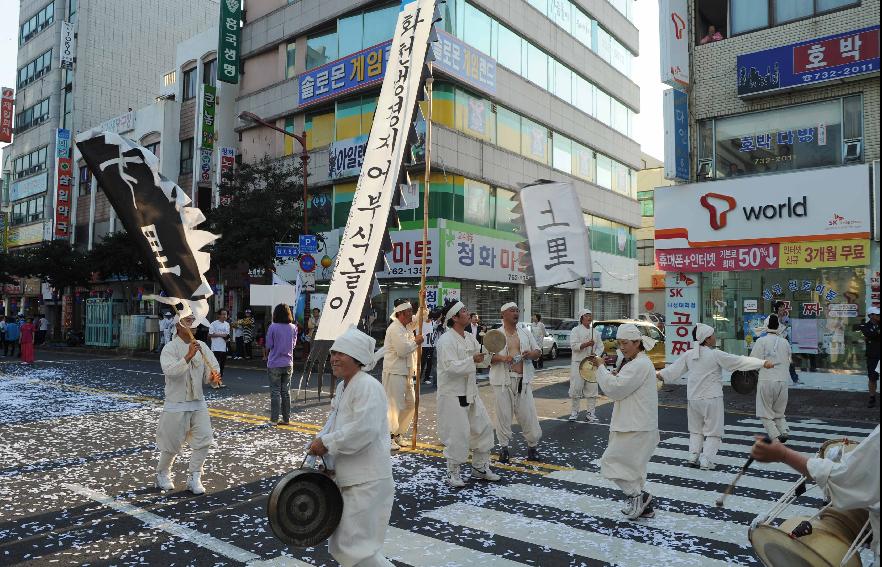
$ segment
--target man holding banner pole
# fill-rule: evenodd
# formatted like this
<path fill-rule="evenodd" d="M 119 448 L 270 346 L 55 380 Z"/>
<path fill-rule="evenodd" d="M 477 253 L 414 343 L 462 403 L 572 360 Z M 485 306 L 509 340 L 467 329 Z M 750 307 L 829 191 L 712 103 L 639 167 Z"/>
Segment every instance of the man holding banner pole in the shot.
<path fill-rule="evenodd" d="M 416 351 L 425 339 L 419 332 L 415 333 L 409 330 L 414 315 L 412 304 L 404 299 L 396 305 L 391 316 L 392 321 L 386 331 L 384 343 L 385 350 L 382 379 L 388 401 L 388 421 L 392 441 L 391 446 L 392 450 L 399 450 L 404 442 L 402 437 L 407 431 L 415 414 L 414 385 Z"/>

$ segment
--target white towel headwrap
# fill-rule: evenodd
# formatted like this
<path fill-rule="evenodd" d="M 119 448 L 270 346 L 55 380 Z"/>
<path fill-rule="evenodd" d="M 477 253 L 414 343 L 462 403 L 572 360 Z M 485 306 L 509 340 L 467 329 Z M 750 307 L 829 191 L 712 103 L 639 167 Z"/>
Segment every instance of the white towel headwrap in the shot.
<path fill-rule="evenodd" d="M 405 311 L 409 309 L 413 309 L 411 302 L 404 302 L 395 307 L 390 315 L 390 319 L 395 319 L 397 314 L 401 312 Z"/>
<path fill-rule="evenodd" d="M 517 309 L 518 305 L 514 302 L 508 302 L 501 306 L 500 311 L 500 312 L 504 312 L 508 310 L 513 308 Z"/>
<path fill-rule="evenodd" d="M 616 339 L 630 340 L 634 341 L 638 340 L 642 342 L 645 351 L 649 351 L 655 346 L 656 342 L 655 340 L 645 335 L 641 334 L 636 325 L 628 323 L 619 326 L 616 335 Z"/>
<path fill-rule="evenodd" d="M 385 348 L 381 349 L 375 353 L 374 350 L 376 343 L 375 339 L 360 331 L 353 324 L 339 337 L 335 340 L 330 350 L 333 352 L 339 352 L 348 355 L 363 365 L 363 371 L 369 371 L 374 367 L 385 351 Z"/>
<path fill-rule="evenodd" d="M 692 358 L 695 359 L 699 358 L 701 344 L 708 338 L 714 334 L 714 330 L 711 326 L 701 323 L 696 324 L 695 337 L 696 339 L 693 344 L 694 346 L 692 354 Z"/>

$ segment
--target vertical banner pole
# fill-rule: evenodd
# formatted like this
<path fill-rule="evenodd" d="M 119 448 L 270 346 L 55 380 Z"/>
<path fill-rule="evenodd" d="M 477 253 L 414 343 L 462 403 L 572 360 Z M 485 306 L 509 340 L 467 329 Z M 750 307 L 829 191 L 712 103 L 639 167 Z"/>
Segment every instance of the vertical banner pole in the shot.
<path fill-rule="evenodd" d="M 428 63 L 429 75 L 426 79 L 425 86 L 427 105 L 425 151 L 425 172 L 423 198 L 423 229 L 421 279 L 419 297 L 420 302 L 417 319 L 418 332 L 422 333 L 423 324 L 426 308 L 426 290 L 429 208 L 431 165 L 432 123 L 432 89 L 433 85 L 432 68 L 432 63 Z M 416 449 L 420 400 L 421 378 L 420 374 L 423 352 L 422 354 L 422 343 L 417 351 L 415 397 L 415 406 L 411 449 Z"/>

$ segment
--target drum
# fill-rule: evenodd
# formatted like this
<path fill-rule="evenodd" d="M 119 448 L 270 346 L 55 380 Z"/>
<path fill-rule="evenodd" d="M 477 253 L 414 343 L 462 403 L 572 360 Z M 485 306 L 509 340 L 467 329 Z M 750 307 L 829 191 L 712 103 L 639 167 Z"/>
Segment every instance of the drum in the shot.
<path fill-rule="evenodd" d="M 587 357 L 582 360 L 579 366 L 579 374 L 581 378 L 588 382 L 593 383 L 597 383 L 597 369 L 591 362 L 591 357 Z"/>
<path fill-rule="evenodd" d="M 336 529 L 342 516 L 343 502 L 341 493 L 337 485 L 330 477 L 316 469 L 307 467 L 295 470 L 280 479 L 270 494 L 267 505 L 267 513 L 271 531 L 279 540 L 288 545 L 303 548 L 312 547 L 326 541 Z"/>
<path fill-rule="evenodd" d="M 759 372 L 756 369 L 751 371 L 736 371 L 732 373 L 731 380 L 731 386 L 737 393 L 746 395 L 754 393 L 756 390 Z"/>
<path fill-rule="evenodd" d="M 865 510 L 842 510 L 828 508 L 822 511 L 817 518 L 795 517 L 786 520 L 779 527 L 764 523 L 749 532 L 749 538 L 758 556 L 766 567 L 838 567 L 867 520 L 869 513 Z M 796 538 L 790 534 L 805 521 L 811 526 L 811 533 Z M 844 563 L 844 567 L 861 567 L 860 555 L 856 554 Z"/>
<path fill-rule="evenodd" d="M 818 452 L 818 457 L 828 459 L 834 462 L 840 462 L 844 455 L 857 447 L 858 443 L 845 438 L 840 439 L 831 439 L 824 442 Z"/>
<path fill-rule="evenodd" d="M 483 345 L 486 350 L 492 354 L 497 354 L 503 350 L 506 346 L 506 337 L 504 333 L 501 329 L 491 329 L 485 335 L 483 341 Z"/>

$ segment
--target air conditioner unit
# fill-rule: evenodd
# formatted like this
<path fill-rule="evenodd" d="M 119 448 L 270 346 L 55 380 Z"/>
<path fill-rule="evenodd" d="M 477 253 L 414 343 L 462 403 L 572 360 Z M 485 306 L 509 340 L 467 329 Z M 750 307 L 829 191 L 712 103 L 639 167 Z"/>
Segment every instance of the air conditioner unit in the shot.
<path fill-rule="evenodd" d="M 845 163 L 860 161 L 862 152 L 862 141 L 859 139 L 853 139 L 851 140 L 847 140 L 843 142 L 844 149 L 843 150 L 843 158 Z"/>

